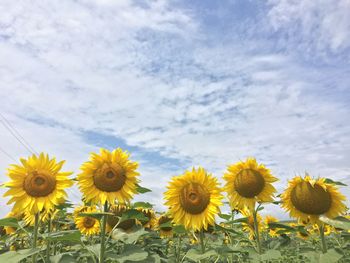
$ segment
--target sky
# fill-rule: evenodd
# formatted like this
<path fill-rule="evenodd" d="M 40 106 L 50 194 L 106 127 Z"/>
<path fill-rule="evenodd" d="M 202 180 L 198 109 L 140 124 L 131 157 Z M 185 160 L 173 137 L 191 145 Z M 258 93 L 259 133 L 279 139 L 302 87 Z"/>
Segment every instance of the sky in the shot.
<path fill-rule="evenodd" d="M 132 160 L 139 162 L 140 178 L 143 186 L 152 189 L 152 193 L 137 196 L 135 200 L 149 201 L 159 210 L 164 210 L 163 192 L 171 177 L 182 174 L 186 169 L 201 166 L 218 178 L 222 177 L 228 165 L 252 156 L 266 165 L 279 180 L 275 185 L 279 194 L 285 189 L 288 179 L 307 172 L 316 177 L 327 177 L 350 185 L 350 15 L 350 0 L 272 0 L 268 1 L 230 0 L 215 1 L 203 0 L 185 1 L 76 0 L 24 1 L 1 0 L 0 5 L 0 111 L 0 184 L 7 181 L 6 170 L 10 164 L 30 155 L 30 151 L 20 144 L 4 126 L 6 119 L 37 152 L 46 152 L 60 160 L 67 160 L 63 169 L 79 173 L 79 166 L 94 152 L 103 147 L 111 150 L 120 147 L 130 152 Z M 283 219 L 288 217 L 278 206 L 270 205 L 263 211 Z M 77 188 L 68 189 L 70 201 L 78 205 L 81 197 Z M 4 216 L 11 208 L 5 205 L 8 199 L 0 197 L 0 216 Z M 339 190 L 350 199 L 350 190 L 348 185 Z M 0 187 L 0 195 L 6 190 Z"/>

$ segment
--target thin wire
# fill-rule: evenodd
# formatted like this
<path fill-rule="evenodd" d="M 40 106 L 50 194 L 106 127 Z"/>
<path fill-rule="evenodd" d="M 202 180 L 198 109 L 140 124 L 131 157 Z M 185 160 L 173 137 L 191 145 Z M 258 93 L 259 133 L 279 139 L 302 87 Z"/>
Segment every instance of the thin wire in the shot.
<path fill-rule="evenodd" d="M 4 118 L 2 119 L 4 120 L 0 120 L 0 121 L 7 130 L 14 136 L 16 140 L 26 148 L 29 152 L 33 154 L 37 152 L 35 150 L 24 138 L 11 124 L 0 112 L 0 117 Z M 19 137 L 21 138 L 18 138 Z"/>
<path fill-rule="evenodd" d="M 15 162 L 17 161 L 8 153 L 0 147 L 0 151 L 8 157 Z"/>

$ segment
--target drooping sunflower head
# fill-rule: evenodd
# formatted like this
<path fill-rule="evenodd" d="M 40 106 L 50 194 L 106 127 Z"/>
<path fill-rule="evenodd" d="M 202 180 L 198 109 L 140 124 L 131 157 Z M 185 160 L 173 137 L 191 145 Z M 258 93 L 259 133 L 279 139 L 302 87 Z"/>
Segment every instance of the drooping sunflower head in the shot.
<path fill-rule="evenodd" d="M 289 181 L 288 187 L 281 196 L 282 200 L 282 207 L 289 212 L 290 216 L 299 219 L 297 220 L 313 223 L 319 223 L 319 217 L 322 215 L 333 218 L 346 212 L 346 207 L 344 203 L 345 198 L 333 184 L 326 183 L 324 178 L 312 179 L 308 174 L 303 178 L 299 176 Z"/>
<path fill-rule="evenodd" d="M 278 221 L 278 219 L 272 216 L 268 215 L 265 218 L 265 225 L 267 229 L 269 234 L 271 237 L 275 237 L 280 236 L 277 233 L 278 230 L 280 230 L 279 228 L 275 228 L 270 225 L 272 223 L 277 223 Z"/>
<path fill-rule="evenodd" d="M 56 219 L 58 214 L 59 210 L 58 210 L 54 208 L 50 210 L 45 210 L 45 209 L 40 213 L 39 217 L 39 221 L 45 223 L 49 221 L 49 220 L 53 220 Z M 31 213 L 28 210 L 24 212 L 24 216 L 23 220 L 25 221 L 26 225 L 33 226 L 34 226 L 35 222 L 35 214 Z"/>
<path fill-rule="evenodd" d="M 241 161 L 235 164 L 229 166 L 227 171 L 223 177 L 226 182 L 225 189 L 228 195 L 232 210 L 237 208 L 242 209 L 246 207 L 251 210 L 253 210 L 256 202 L 272 202 L 274 194 L 276 190 L 271 183 L 278 181 L 263 164 L 258 164 L 254 158 L 248 158 L 245 162 Z"/>
<path fill-rule="evenodd" d="M 122 215 L 130 209 L 125 205 L 111 205 L 109 209 L 109 212 L 114 214 L 112 215 L 108 215 L 107 218 L 107 231 L 109 232 L 114 228 L 122 229 L 122 230 L 126 232 L 130 232 L 140 223 L 133 219 L 127 219 L 120 222 Z"/>
<path fill-rule="evenodd" d="M 87 216 L 80 216 L 79 213 L 94 213 L 98 211 L 94 207 L 90 207 L 82 206 L 84 207 L 80 207 L 76 208 L 76 211 L 81 211 L 77 213 L 75 213 L 74 221 L 77 227 L 81 233 L 89 236 L 98 234 L 100 231 L 100 224 L 99 220 L 93 217 Z"/>
<path fill-rule="evenodd" d="M 208 225 L 213 225 L 215 220 L 215 215 L 219 213 L 220 209 L 218 208 L 222 205 L 221 201 L 223 197 L 216 178 L 213 177 L 202 168 L 194 169 L 191 171 L 186 171 L 183 175 L 174 177 L 173 177 L 167 188 L 169 189 L 164 194 L 167 206 L 169 206 L 169 211 L 174 220 L 175 223 L 184 225 L 186 229 L 191 229 L 195 231 L 203 229 L 207 229 Z"/>
<path fill-rule="evenodd" d="M 143 215 L 149 220 L 141 221 L 140 223 L 144 228 L 149 229 L 153 229 L 155 227 L 156 223 L 156 216 L 154 210 L 149 208 L 137 208 L 137 210 L 143 213 Z"/>
<path fill-rule="evenodd" d="M 254 218 L 252 211 L 246 208 L 241 211 L 241 212 L 244 217 L 247 217 L 247 222 L 243 222 L 242 224 L 242 228 L 244 231 L 249 233 L 249 239 L 253 240 L 255 239 L 255 235 Z M 259 232 L 262 232 L 264 229 L 265 228 L 264 223 L 262 218 L 258 213 L 257 216 L 257 220 Z"/>
<path fill-rule="evenodd" d="M 100 149 L 100 154 L 92 153 L 89 161 L 85 162 L 81 167 L 82 172 L 77 176 L 79 188 L 83 194 L 86 201 L 90 201 L 94 203 L 99 203 L 103 204 L 107 201 L 112 205 L 117 199 L 119 203 L 126 203 L 130 201 L 135 193 L 138 181 L 137 177 L 139 174 L 136 170 L 138 166 L 138 162 L 133 162 L 129 160 L 129 154 L 121 149 L 117 148 L 111 152 L 105 149 Z"/>
<path fill-rule="evenodd" d="M 50 159 L 48 155 L 42 153 L 38 156 L 34 154 L 27 159 L 20 159 L 22 165 L 11 165 L 8 169 L 8 175 L 12 180 L 4 185 L 10 188 L 3 196 L 12 196 L 8 203 L 9 204 L 14 203 L 13 211 L 17 210 L 23 212 L 28 209 L 33 214 L 43 210 L 44 209 L 49 210 L 59 204 L 59 200 L 66 197 L 65 188 L 72 186 L 73 182 L 67 177 L 73 172 L 60 172 L 61 169 L 65 161 L 62 161 L 57 163 L 55 158 Z"/>
<path fill-rule="evenodd" d="M 160 237 L 163 238 L 171 238 L 173 235 L 173 230 L 172 223 L 173 219 L 168 215 L 166 214 L 162 214 L 157 220 L 157 228 L 159 231 Z"/>

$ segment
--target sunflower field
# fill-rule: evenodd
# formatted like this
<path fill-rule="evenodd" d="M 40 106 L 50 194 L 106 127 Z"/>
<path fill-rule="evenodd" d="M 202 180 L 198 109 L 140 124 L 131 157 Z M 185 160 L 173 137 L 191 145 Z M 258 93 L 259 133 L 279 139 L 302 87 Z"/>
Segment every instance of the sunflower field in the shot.
<path fill-rule="evenodd" d="M 92 153 L 88 161 L 82 164 L 78 175 L 64 170 L 64 161 L 58 161 L 43 153 L 20 159 L 20 163 L 10 165 L 7 172 L 9 180 L 2 185 L 7 189 L 4 196 L 9 198 L 8 204 L 12 206 L 11 212 L 0 221 L 0 262 L 52 262 L 56 263 L 77 262 L 256 262 L 350 262 L 350 217 L 345 197 L 337 188 L 345 185 L 330 178 L 315 178 L 307 174 L 292 178 L 282 193 L 277 193 L 274 184 L 278 179 L 269 169 L 252 158 L 228 166 L 220 180 L 201 167 L 191 169 L 170 179 L 163 195 L 167 212 L 156 212 L 148 201 L 133 202 L 134 196 L 143 194 L 152 190 L 143 187 L 138 170 L 138 163 L 131 160 L 129 153 L 119 148 L 112 151 L 101 149 L 99 153 Z M 265 204 L 280 206 L 289 214 L 291 219 L 281 221 L 262 212 Z M 74 185 L 78 186 L 82 199 L 80 204 L 73 204 L 67 198 L 66 189 Z M 231 213 L 223 213 L 219 210 L 226 204 L 230 206 Z"/>

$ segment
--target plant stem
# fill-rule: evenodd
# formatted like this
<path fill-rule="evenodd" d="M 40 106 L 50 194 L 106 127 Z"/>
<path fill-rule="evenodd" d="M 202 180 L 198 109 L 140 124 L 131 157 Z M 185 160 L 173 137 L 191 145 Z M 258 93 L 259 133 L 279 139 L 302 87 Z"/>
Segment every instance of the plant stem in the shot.
<path fill-rule="evenodd" d="M 179 233 L 178 238 L 178 245 L 177 249 L 176 262 L 180 262 L 181 258 L 181 236 Z"/>
<path fill-rule="evenodd" d="M 105 246 L 105 239 L 106 235 L 105 231 L 106 229 L 107 215 L 104 214 L 102 218 L 101 235 L 101 244 L 100 249 L 99 262 L 102 263 L 104 262 Z M 108 210 L 108 202 L 106 201 L 104 205 L 104 212 L 106 213 Z"/>
<path fill-rule="evenodd" d="M 34 228 L 33 239 L 32 248 L 33 250 L 36 249 L 38 236 L 39 221 L 39 217 L 40 213 L 39 212 L 35 214 L 35 221 Z M 34 263 L 36 262 L 36 258 L 37 254 L 34 254 L 32 257 L 32 262 Z"/>
<path fill-rule="evenodd" d="M 47 242 L 46 253 L 46 261 L 49 262 L 50 262 L 50 244 L 51 246 L 50 241 L 48 238 Z M 52 225 L 51 217 L 48 222 L 48 237 L 50 237 L 51 229 L 51 223 Z"/>
<path fill-rule="evenodd" d="M 257 245 L 258 253 L 261 254 L 262 252 L 260 240 L 260 236 L 259 232 L 257 216 L 257 210 L 254 210 L 253 215 L 254 221 L 254 225 L 255 237 Z"/>
<path fill-rule="evenodd" d="M 322 252 L 325 253 L 327 252 L 327 247 L 324 234 L 324 225 L 322 224 L 319 228 L 321 240 L 322 242 Z"/>
<path fill-rule="evenodd" d="M 205 253 L 204 237 L 204 233 L 203 229 L 201 229 L 200 234 L 200 238 L 201 252 L 204 253 Z"/>

